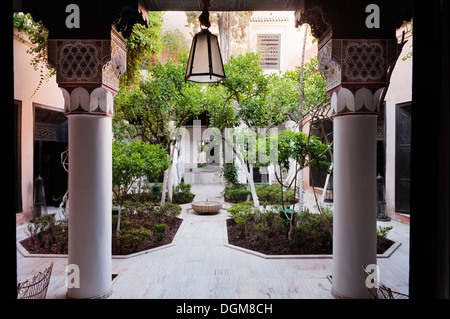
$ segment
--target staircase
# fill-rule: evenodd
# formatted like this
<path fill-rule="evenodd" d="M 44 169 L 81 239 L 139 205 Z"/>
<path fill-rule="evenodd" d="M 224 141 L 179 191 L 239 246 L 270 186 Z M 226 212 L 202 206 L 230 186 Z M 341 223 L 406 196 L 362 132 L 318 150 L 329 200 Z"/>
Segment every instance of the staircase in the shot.
<path fill-rule="evenodd" d="M 187 169 L 184 173 L 184 182 L 188 184 L 194 185 L 215 184 L 222 184 L 222 179 L 220 175 L 221 171 L 220 166 L 216 165 L 208 165 L 201 168 L 195 168 Z"/>

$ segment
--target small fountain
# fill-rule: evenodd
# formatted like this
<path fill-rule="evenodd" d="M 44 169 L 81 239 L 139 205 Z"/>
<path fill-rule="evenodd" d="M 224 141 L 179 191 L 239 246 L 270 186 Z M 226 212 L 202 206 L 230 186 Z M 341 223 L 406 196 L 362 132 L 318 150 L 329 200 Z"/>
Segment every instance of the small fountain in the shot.
<path fill-rule="evenodd" d="M 191 206 L 194 211 L 199 214 L 214 214 L 219 212 L 222 207 L 222 203 L 218 201 L 211 201 L 205 200 L 207 201 L 202 201 L 192 202 Z"/>

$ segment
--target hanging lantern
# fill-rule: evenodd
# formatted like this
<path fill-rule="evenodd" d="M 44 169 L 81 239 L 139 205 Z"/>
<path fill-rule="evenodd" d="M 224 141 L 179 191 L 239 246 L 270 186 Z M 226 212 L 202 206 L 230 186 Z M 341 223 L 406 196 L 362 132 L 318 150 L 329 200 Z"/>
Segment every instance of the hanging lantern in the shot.
<path fill-rule="evenodd" d="M 212 34 L 208 29 L 211 25 L 209 19 L 210 0 L 203 0 L 202 5 L 203 11 L 199 18 L 200 24 L 202 30 L 194 36 L 192 43 L 186 71 L 185 80 L 200 83 L 216 83 L 226 78 L 225 75 L 222 58 L 219 46 L 218 37 Z"/>

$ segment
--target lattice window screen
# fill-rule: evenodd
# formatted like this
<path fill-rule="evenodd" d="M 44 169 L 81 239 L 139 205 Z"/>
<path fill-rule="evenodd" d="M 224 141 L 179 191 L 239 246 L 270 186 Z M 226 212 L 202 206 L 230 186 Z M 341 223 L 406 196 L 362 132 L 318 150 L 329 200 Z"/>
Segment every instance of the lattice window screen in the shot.
<path fill-rule="evenodd" d="M 273 69 L 280 69 L 280 62 L 281 40 L 281 34 L 258 34 L 257 42 L 258 48 L 258 52 L 261 56 L 261 60 L 260 64 L 262 69 L 266 70 Z"/>

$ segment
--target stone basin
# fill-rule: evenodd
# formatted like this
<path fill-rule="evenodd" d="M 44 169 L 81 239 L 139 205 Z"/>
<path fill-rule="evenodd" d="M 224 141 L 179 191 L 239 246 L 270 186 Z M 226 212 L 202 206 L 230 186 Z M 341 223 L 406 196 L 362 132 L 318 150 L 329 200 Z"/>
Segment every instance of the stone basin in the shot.
<path fill-rule="evenodd" d="M 222 203 L 217 201 L 198 201 L 196 202 L 192 202 L 191 206 L 194 211 L 199 214 L 217 213 L 222 207 Z"/>

